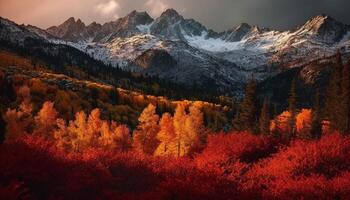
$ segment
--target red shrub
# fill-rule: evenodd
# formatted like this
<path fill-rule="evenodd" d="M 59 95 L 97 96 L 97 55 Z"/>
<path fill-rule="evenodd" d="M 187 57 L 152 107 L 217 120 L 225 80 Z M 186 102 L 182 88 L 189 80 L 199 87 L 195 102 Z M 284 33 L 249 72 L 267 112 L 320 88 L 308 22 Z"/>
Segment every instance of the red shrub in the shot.
<path fill-rule="evenodd" d="M 272 157 L 261 162 L 256 163 L 252 170 L 248 173 L 245 185 L 245 189 L 252 189 L 256 191 L 260 191 L 271 198 L 283 199 L 288 196 L 293 199 L 297 199 L 302 197 L 306 199 L 323 198 L 329 196 L 334 197 L 334 193 L 332 193 L 330 181 L 344 172 L 350 170 L 350 138 L 336 134 L 325 136 L 318 141 L 303 141 L 299 140 L 292 143 L 290 147 L 284 149 Z M 338 187 L 339 190 L 346 193 L 349 189 L 347 183 L 344 179 L 334 179 L 347 185 L 346 189 Z"/>
<path fill-rule="evenodd" d="M 227 175 L 232 177 L 230 178 L 239 178 L 244 172 L 248 170 L 249 164 L 257 161 L 268 156 L 272 153 L 276 151 L 278 146 L 276 140 L 267 137 L 259 136 L 255 136 L 251 134 L 247 133 L 232 133 L 226 135 L 222 134 L 216 135 L 211 135 L 208 139 L 207 146 L 203 152 L 197 156 L 195 160 L 199 168 L 208 171 L 214 171 L 222 175 Z"/>

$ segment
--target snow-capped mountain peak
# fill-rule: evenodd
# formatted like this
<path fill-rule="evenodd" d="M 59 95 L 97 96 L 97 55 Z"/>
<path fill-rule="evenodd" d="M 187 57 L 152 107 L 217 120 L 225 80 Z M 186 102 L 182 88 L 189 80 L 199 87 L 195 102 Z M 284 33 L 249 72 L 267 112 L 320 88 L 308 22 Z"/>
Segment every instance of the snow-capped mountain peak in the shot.
<path fill-rule="evenodd" d="M 320 15 L 313 18 L 297 29 L 289 31 L 276 31 L 249 25 L 245 23 L 221 33 L 210 30 L 193 19 L 186 19 L 173 9 L 168 9 L 154 20 L 145 12 L 133 11 L 124 17 L 102 25 L 94 22 L 87 26 L 79 19 L 70 18 L 60 25 L 49 28 L 46 32 L 58 37 L 53 39 L 43 30 L 29 26 L 24 28 L 35 37 L 42 37 L 52 42 L 67 44 L 76 48 L 103 62 L 117 66 L 125 70 L 142 72 L 171 80 L 178 83 L 204 85 L 209 81 L 213 82 L 222 89 L 229 90 L 237 86 L 241 86 L 253 73 L 258 80 L 262 80 L 290 67 L 300 66 L 304 63 L 322 56 L 331 55 L 339 49 L 350 52 L 350 27 L 345 25 L 326 15 Z M 14 25 L 12 32 L 16 33 Z M 9 29 L 6 34 L 12 31 Z M 278 69 L 273 68 L 279 65 Z"/>
<path fill-rule="evenodd" d="M 305 32 L 316 37 L 317 37 L 327 43 L 332 43 L 340 41 L 349 30 L 349 26 L 345 25 L 331 17 L 323 14 L 324 15 L 319 15 L 313 18 L 308 21 L 302 26 L 300 30 L 301 32 Z"/>

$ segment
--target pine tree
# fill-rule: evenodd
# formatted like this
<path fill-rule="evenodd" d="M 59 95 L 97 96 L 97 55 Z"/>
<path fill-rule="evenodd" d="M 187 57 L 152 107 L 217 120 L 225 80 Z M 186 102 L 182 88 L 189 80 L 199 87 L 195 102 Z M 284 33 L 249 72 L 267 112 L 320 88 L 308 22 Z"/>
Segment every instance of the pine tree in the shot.
<path fill-rule="evenodd" d="M 248 130 L 252 132 L 256 132 L 257 126 L 257 113 L 256 102 L 257 104 L 256 97 L 256 88 L 257 84 L 255 80 L 253 78 L 247 85 L 245 91 L 245 96 L 241 104 L 240 104 L 238 112 L 237 112 L 234 120 L 233 121 L 233 125 L 235 129 L 239 131 L 243 131 Z"/>
<path fill-rule="evenodd" d="M 159 142 L 157 138 L 157 134 L 159 131 L 158 120 L 159 122 L 159 117 L 156 113 L 156 108 L 154 105 L 150 104 L 149 106 L 144 109 L 139 118 L 139 124 L 136 131 L 134 133 L 134 144 L 137 151 L 142 152 L 146 154 L 153 154 L 159 144 Z"/>
<path fill-rule="evenodd" d="M 310 133 L 313 139 L 314 138 L 320 138 L 322 134 L 322 125 L 321 112 L 320 97 L 320 93 L 318 90 L 315 97 L 315 100 L 313 105 L 312 114 L 312 118 L 311 129 Z"/>
<path fill-rule="evenodd" d="M 331 73 L 329 80 L 329 84 L 327 89 L 326 100 L 326 116 L 329 121 L 330 121 L 332 130 L 336 130 L 340 127 L 339 123 L 341 119 L 341 97 L 341 88 L 342 76 L 341 76 L 343 68 L 341 54 L 338 52 L 336 56 L 336 62 L 332 68 Z"/>
<path fill-rule="evenodd" d="M 297 100 L 296 83 L 296 79 L 293 79 L 292 81 L 290 90 L 289 95 L 288 101 L 289 105 L 289 111 L 291 115 L 290 120 L 289 118 L 288 134 L 288 138 L 296 136 L 295 135 L 296 129 L 295 124 L 295 120 L 297 113 Z"/>
<path fill-rule="evenodd" d="M 350 60 L 349 60 L 343 69 L 341 87 L 341 103 L 340 107 L 341 115 L 339 123 L 339 130 L 343 133 L 350 133 Z"/>
<path fill-rule="evenodd" d="M 260 133 L 264 135 L 268 135 L 270 132 L 270 118 L 269 107 L 269 103 L 267 99 L 265 99 L 263 105 L 262 109 L 261 110 L 259 122 Z"/>

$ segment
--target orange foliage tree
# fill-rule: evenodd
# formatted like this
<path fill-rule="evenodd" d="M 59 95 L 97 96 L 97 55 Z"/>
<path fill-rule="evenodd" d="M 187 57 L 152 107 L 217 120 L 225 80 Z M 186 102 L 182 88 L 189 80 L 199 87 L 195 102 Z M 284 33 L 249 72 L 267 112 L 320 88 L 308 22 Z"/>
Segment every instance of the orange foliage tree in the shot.
<path fill-rule="evenodd" d="M 164 113 L 160 121 L 160 130 L 157 135 L 157 139 L 161 142 L 160 143 L 156 151 L 155 150 L 155 155 L 171 155 L 175 153 L 175 149 L 176 145 L 175 140 L 176 136 L 175 133 L 173 120 L 172 116 L 168 113 Z"/>
<path fill-rule="evenodd" d="M 33 133 L 36 135 L 42 136 L 51 139 L 53 135 L 52 134 L 56 128 L 58 112 L 55 110 L 54 105 L 53 103 L 48 101 L 44 103 L 40 111 L 39 111 L 34 119 L 35 121 L 35 125 Z"/>
<path fill-rule="evenodd" d="M 156 108 L 154 105 L 150 104 L 144 110 L 141 114 L 139 118 L 139 125 L 137 126 L 137 130 L 134 131 L 134 146 L 137 151 L 147 154 L 153 154 L 159 144 L 159 140 L 157 138 L 157 134 L 159 130 L 158 121 L 159 121 L 159 117 L 156 113 Z"/>
<path fill-rule="evenodd" d="M 30 95 L 30 91 L 29 87 L 25 85 L 25 86 L 20 87 L 18 91 L 17 92 L 17 100 L 18 102 L 22 102 L 19 107 L 18 109 L 8 109 L 4 116 L 3 117 L 7 124 L 6 128 L 6 132 L 5 139 L 8 140 L 16 139 L 24 134 L 29 133 L 30 133 L 33 125 L 32 106 Z"/>
<path fill-rule="evenodd" d="M 305 138 L 311 138 L 310 131 L 311 131 L 312 115 L 312 111 L 309 109 L 302 109 L 300 113 L 297 114 L 296 119 L 296 125 L 297 133 L 298 137 Z"/>

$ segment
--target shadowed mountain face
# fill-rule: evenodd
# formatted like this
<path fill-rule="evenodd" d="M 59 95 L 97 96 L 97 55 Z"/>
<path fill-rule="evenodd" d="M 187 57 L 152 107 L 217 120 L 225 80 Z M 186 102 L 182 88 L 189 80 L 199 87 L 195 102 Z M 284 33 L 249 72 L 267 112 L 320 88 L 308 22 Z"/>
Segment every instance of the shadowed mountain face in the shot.
<path fill-rule="evenodd" d="M 188 86 L 196 85 L 204 89 L 209 85 L 218 91 L 231 94 L 240 94 L 244 85 L 253 73 L 260 82 L 293 68 L 304 66 L 314 60 L 332 55 L 339 50 L 343 52 L 350 52 L 350 27 L 326 15 L 319 15 L 309 20 L 302 26 L 290 31 L 281 32 L 243 23 L 238 26 L 221 33 L 214 32 L 193 19 L 186 19 L 173 9 L 168 9 L 157 18 L 153 19 L 145 12 L 134 11 L 124 17 L 114 21 L 103 24 L 93 23 L 87 26 L 79 19 L 70 18 L 61 25 L 51 27 L 45 31 L 31 26 L 20 26 L 3 19 L 1 25 L 8 28 L 9 34 L 14 34 L 10 39 L 3 36 L 4 40 L 21 41 L 26 36 L 16 37 L 23 34 L 57 44 L 66 44 L 78 49 L 103 62 L 127 71 L 135 71 L 155 76 Z M 305 73 L 305 79 L 313 80 L 309 75 Z M 23 32 L 12 31 L 17 28 Z"/>

